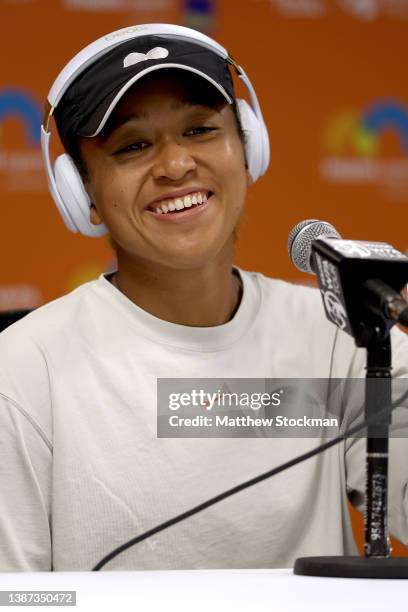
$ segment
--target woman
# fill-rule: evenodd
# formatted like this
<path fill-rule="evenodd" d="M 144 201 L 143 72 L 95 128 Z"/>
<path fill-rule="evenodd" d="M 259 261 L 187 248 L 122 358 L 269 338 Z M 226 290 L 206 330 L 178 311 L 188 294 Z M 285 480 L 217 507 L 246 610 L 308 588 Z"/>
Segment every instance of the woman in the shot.
<path fill-rule="evenodd" d="M 3 570 L 88 570 L 116 546 L 232 486 L 318 445 L 318 437 L 272 437 L 255 427 L 250 440 L 230 432 L 166 433 L 157 435 L 157 395 L 161 379 L 187 379 L 192 389 L 211 378 L 232 392 L 251 387 L 254 378 L 342 378 L 363 376 L 364 354 L 324 319 L 319 293 L 233 267 L 233 248 L 248 186 L 262 171 L 254 172 L 248 124 L 235 98 L 227 61 L 208 48 L 141 26 L 145 35 L 125 40 L 84 68 L 66 90 L 55 111 L 57 126 L 74 174 L 84 190 L 86 233 L 106 227 L 119 264 L 116 273 L 102 277 L 43 307 L 4 332 L 0 338 L 0 383 L 3 472 L 0 483 L 5 508 L 0 518 L 1 539 L 0 566 Z M 347 496 L 361 509 L 364 486 L 364 441 L 354 439 L 225 501 L 117 556 L 106 569 L 135 569 L 288 567 L 298 555 L 351 554 L 356 551 L 347 506 Z M 391 459 L 392 529 L 402 539 L 408 540 L 403 492 L 408 480 L 404 460 L 408 446 L 404 440 L 394 440 Z M 396 374 L 406 375 L 406 340 L 397 330 L 393 337 Z M 359 406 L 350 400 L 344 414 L 350 421 Z M 58 190 L 73 188 L 70 179 L 65 187 L 56 167 Z M 203 401 L 197 408 L 208 413 L 208 405 Z M 65 220 L 75 214 L 64 210 Z"/>

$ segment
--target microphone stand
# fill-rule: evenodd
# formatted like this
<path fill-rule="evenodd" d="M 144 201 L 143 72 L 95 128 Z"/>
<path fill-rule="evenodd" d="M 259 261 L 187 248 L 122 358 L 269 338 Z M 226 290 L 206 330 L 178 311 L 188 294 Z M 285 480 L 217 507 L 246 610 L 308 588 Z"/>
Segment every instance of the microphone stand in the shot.
<path fill-rule="evenodd" d="M 388 531 L 388 462 L 389 428 L 391 421 L 391 408 L 389 414 L 367 427 L 366 452 L 366 477 L 364 535 L 364 557 L 354 556 L 341 556 L 311 557 L 300 558 L 295 561 L 294 573 L 299 575 L 358 578 L 408 578 L 408 558 L 390 558 L 390 543 Z M 370 417 L 386 407 L 391 407 L 391 387 L 392 383 L 391 370 L 391 343 L 388 329 L 382 333 L 379 326 L 375 326 L 367 343 L 366 379 L 365 392 L 365 418 Z"/>

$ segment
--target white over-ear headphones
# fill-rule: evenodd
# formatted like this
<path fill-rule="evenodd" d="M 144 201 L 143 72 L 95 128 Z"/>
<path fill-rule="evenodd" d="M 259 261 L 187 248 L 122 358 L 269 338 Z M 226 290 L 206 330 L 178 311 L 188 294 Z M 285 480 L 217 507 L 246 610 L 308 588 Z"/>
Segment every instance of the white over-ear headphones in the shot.
<path fill-rule="evenodd" d="M 146 24 L 126 28 L 113 32 L 93 42 L 77 54 L 61 71 L 51 88 L 47 99 L 48 105 L 41 131 L 41 143 L 49 189 L 66 225 L 71 231 L 94 237 L 104 235 L 108 229 L 103 225 L 93 225 L 90 220 L 90 201 L 77 168 L 69 155 L 63 154 L 57 158 L 53 168 L 50 157 L 50 140 L 51 134 L 49 126 L 51 116 L 66 91 L 80 73 L 106 53 L 123 42 L 146 35 L 162 35 L 173 39 L 192 42 L 211 50 L 233 66 L 248 90 L 251 104 L 242 99 L 237 99 L 237 104 L 240 121 L 246 139 L 245 150 L 248 169 L 253 181 L 265 173 L 269 163 L 269 138 L 255 91 L 245 72 L 229 55 L 226 49 L 204 34 L 186 27 L 168 24 Z"/>

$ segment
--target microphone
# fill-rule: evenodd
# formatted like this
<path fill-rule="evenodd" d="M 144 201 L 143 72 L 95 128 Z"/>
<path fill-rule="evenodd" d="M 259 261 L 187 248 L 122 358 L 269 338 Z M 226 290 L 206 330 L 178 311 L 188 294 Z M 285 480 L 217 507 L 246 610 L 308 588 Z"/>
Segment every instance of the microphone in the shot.
<path fill-rule="evenodd" d="M 385 336 L 396 321 L 408 327 L 408 304 L 399 293 L 408 280 L 408 258 L 389 244 L 365 241 L 343 240 L 335 228 L 327 222 L 311 219 L 298 223 L 291 231 L 288 238 L 288 249 L 291 260 L 299 270 L 317 275 L 327 318 L 355 338 L 357 346 L 367 346 L 371 339 L 373 331 L 379 331 Z"/>
<path fill-rule="evenodd" d="M 309 219 L 298 223 L 290 232 L 288 238 L 288 250 L 290 259 L 298 270 L 312 274 L 316 274 L 313 258 L 312 245 L 313 241 L 322 238 L 330 238 L 341 239 L 341 235 L 337 231 L 330 223 L 313 219 Z"/>

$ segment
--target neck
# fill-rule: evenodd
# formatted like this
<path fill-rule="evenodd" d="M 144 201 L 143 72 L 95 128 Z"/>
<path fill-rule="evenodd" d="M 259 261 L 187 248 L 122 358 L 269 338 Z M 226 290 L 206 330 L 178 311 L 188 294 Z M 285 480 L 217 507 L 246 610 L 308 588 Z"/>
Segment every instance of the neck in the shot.
<path fill-rule="evenodd" d="M 174 323 L 188 326 L 205 327 L 221 325 L 227 322 L 234 316 L 242 297 L 242 291 L 241 282 L 238 275 L 233 273 L 231 260 L 221 265 L 217 262 L 208 265 L 204 268 L 191 270 L 183 270 L 160 267 L 155 266 L 155 270 L 147 270 L 146 265 L 127 267 L 121 266 L 118 258 L 118 271 L 111 278 L 111 283 L 140 308 L 161 319 Z"/>

